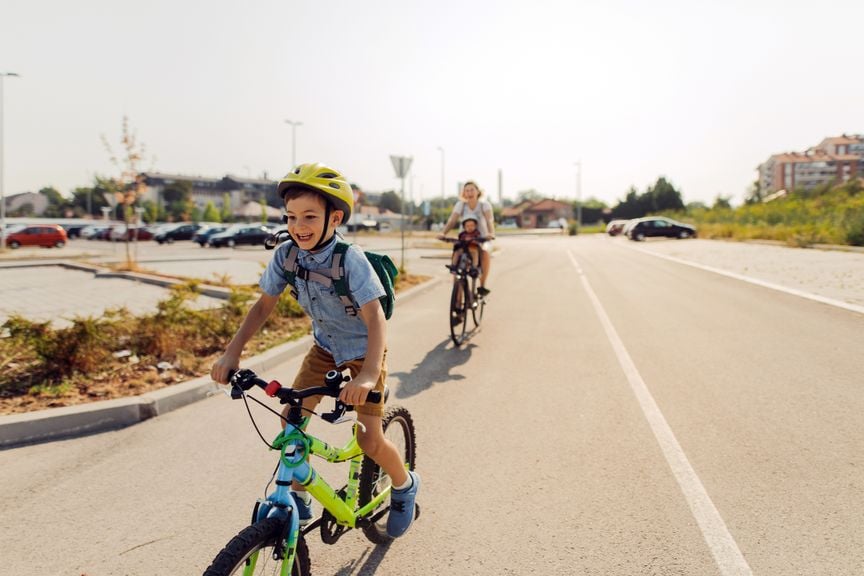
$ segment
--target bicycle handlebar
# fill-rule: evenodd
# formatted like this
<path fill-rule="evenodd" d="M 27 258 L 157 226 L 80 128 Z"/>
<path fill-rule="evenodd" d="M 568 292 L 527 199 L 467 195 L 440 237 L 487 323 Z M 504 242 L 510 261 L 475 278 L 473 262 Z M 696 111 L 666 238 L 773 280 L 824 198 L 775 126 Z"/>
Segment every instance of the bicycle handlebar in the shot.
<path fill-rule="evenodd" d="M 494 237 L 478 237 L 466 242 L 457 238 L 442 236 L 444 237 L 439 237 L 439 240 L 446 242 L 457 244 L 467 244 L 474 243 L 481 244 L 494 239 Z"/>
<path fill-rule="evenodd" d="M 232 387 L 231 394 L 232 399 L 237 399 L 241 397 L 243 392 L 248 390 L 255 386 L 262 388 L 269 397 L 278 397 L 282 404 L 300 405 L 305 398 L 318 395 L 338 398 L 341 391 L 341 383 L 350 381 L 350 376 L 344 376 L 336 370 L 329 371 L 324 377 L 325 385 L 300 390 L 284 387 L 277 381 L 273 380 L 268 383 L 248 368 L 232 372 L 229 378 L 229 382 Z M 373 389 L 367 396 L 367 403 L 378 404 L 382 402 L 382 393 Z"/>

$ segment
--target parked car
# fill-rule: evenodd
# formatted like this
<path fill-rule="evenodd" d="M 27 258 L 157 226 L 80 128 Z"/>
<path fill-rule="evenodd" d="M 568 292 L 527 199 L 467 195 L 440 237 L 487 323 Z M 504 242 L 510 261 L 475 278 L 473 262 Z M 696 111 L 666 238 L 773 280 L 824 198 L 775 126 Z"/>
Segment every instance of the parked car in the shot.
<path fill-rule="evenodd" d="M 116 241 L 124 241 L 128 240 L 132 241 L 136 239 L 140 241 L 150 240 L 153 238 L 153 234 L 145 227 L 127 227 L 124 225 L 120 225 L 111 230 L 110 235 L 110 239 Z"/>
<path fill-rule="evenodd" d="M 67 234 L 67 237 L 70 239 L 80 237 L 80 234 L 83 229 L 89 226 L 88 224 L 65 224 L 67 225 L 62 225 Z"/>
<path fill-rule="evenodd" d="M 614 219 L 607 224 L 606 229 L 607 234 L 611 236 L 615 236 L 621 234 L 629 220 L 623 219 Z"/>
<path fill-rule="evenodd" d="M 225 231 L 211 236 L 208 241 L 209 246 L 216 248 L 223 246 L 233 247 L 237 245 L 256 245 L 263 244 L 265 239 L 272 234 L 270 229 L 261 225 L 241 225 L 232 227 Z"/>
<path fill-rule="evenodd" d="M 636 241 L 641 241 L 649 237 L 666 237 L 684 239 L 694 237 L 697 235 L 696 229 L 692 226 L 663 217 L 644 217 L 636 220 L 626 227 L 626 234 L 629 239 Z"/>
<path fill-rule="evenodd" d="M 155 235 L 154 239 L 160 244 L 167 243 L 172 243 L 177 240 L 189 240 L 203 227 L 199 224 L 193 223 L 181 223 L 172 227 L 164 229 Z"/>
<path fill-rule="evenodd" d="M 108 227 L 105 225 L 91 225 L 82 229 L 79 234 L 81 238 L 90 240 L 95 239 L 100 231 L 101 231 Z"/>
<path fill-rule="evenodd" d="M 552 219 L 547 225 L 546 228 L 565 229 L 568 227 L 567 219 L 562 218 Z"/>
<path fill-rule="evenodd" d="M 202 247 L 206 246 L 210 237 L 216 234 L 226 231 L 228 227 L 226 226 L 208 226 L 198 231 L 193 237 L 192 240 L 197 243 Z"/>
<path fill-rule="evenodd" d="M 9 228 L 6 231 L 6 245 L 10 248 L 14 249 L 21 246 L 64 247 L 68 240 L 67 234 L 61 226 L 54 224 L 42 224 Z"/>

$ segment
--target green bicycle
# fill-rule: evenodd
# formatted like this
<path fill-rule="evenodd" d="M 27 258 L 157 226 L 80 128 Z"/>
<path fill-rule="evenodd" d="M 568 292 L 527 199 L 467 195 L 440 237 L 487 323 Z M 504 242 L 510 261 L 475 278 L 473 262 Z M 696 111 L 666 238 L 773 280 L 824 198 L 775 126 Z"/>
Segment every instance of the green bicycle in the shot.
<path fill-rule="evenodd" d="M 266 394 L 290 405 L 284 429 L 271 444 L 263 441 L 280 452 L 279 463 L 265 490 L 266 494 L 275 478 L 276 489 L 265 498 L 257 501 L 253 509 L 251 525 L 245 528 L 222 549 L 205 572 L 204 576 L 271 574 L 306 576 L 310 574 L 311 564 L 305 536 L 317 528 L 324 543 L 333 544 L 351 528 L 360 528 L 368 539 L 375 544 L 386 544 L 393 540 L 386 532 L 386 518 L 390 506 L 384 504 L 391 492 L 391 480 L 372 459 L 364 455 L 357 442 L 358 421 L 354 423 L 352 437 L 343 448 L 331 446 L 303 430 L 310 417 L 303 417 L 302 399 L 319 395 L 338 398 L 341 385 L 350 378 L 334 370 L 326 374 L 324 386 L 298 391 L 283 387 L 276 381 L 267 383 L 250 370 L 239 370 L 230 379 L 232 399 L 243 399 L 249 411 L 248 399 L 264 404 L 245 393 L 255 385 L 263 388 Z M 385 436 L 400 450 L 407 469 L 414 470 L 416 462 L 416 444 L 414 424 L 410 413 L 403 407 L 394 406 L 387 409 L 382 421 Z M 291 486 L 292 480 L 298 481 L 325 509 L 320 517 L 301 529 Z M 348 462 L 349 467 L 347 484 L 338 490 L 331 488 L 309 463 L 310 454 L 331 462 Z M 352 408 L 337 400 L 332 412 L 320 415 L 321 419 L 333 425 L 352 420 L 345 415 Z M 385 400 L 387 393 L 369 392 L 368 401 L 376 404 Z M 419 506 L 415 505 L 415 517 L 419 517 Z"/>

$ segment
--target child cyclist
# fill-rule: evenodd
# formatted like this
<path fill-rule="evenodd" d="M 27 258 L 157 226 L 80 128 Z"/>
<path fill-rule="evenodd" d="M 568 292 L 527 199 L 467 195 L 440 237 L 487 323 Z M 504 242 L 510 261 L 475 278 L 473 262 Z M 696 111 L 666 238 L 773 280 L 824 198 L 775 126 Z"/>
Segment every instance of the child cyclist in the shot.
<path fill-rule="evenodd" d="M 379 299 L 385 292 L 375 272 L 360 249 L 352 245 L 345 254 L 343 265 L 357 313 L 352 316 L 331 287 L 315 281 L 313 271 L 331 269 L 338 224 L 348 220 L 353 208 L 353 192 L 347 180 L 336 171 L 321 164 L 301 164 L 280 181 L 277 191 L 283 199 L 287 215 L 287 225 L 291 240 L 278 246 L 259 283 L 262 293 L 250 310 L 224 353 L 213 366 L 211 376 L 216 382 L 227 383 L 230 371 L 238 368 L 242 350 L 250 338 L 258 331 L 274 308 L 281 294 L 289 284 L 283 264 L 293 243 L 300 249 L 296 262 L 309 273 L 296 275 L 294 288 L 299 304 L 312 319 L 314 342 L 294 380 L 293 388 L 302 389 L 321 385 L 328 370 L 349 370 L 353 379 L 342 388 L 339 399 L 346 404 L 355 405 L 358 419 L 366 428 L 358 430 L 358 444 L 391 478 L 393 485 L 387 531 L 391 537 L 402 536 L 414 520 L 415 499 L 421 480 L 415 472 L 406 470 L 398 449 L 384 437 L 382 425 L 384 404 L 365 404 L 366 397 L 371 390 L 383 391 L 386 374 L 386 321 Z M 312 519 L 311 498 L 296 481 L 293 486 L 302 524 Z M 304 399 L 303 408 L 313 410 L 321 398 Z"/>
<path fill-rule="evenodd" d="M 458 236 L 458 240 L 461 244 L 454 245 L 453 252 L 452 264 L 455 268 L 464 245 L 467 248 L 472 258 L 472 264 L 476 267 L 479 263 L 480 246 L 477 241 L 482 236 L 478 227 L 478 220 L 474 215 L 470 215 L 462 219 L 462 230 Z"/>

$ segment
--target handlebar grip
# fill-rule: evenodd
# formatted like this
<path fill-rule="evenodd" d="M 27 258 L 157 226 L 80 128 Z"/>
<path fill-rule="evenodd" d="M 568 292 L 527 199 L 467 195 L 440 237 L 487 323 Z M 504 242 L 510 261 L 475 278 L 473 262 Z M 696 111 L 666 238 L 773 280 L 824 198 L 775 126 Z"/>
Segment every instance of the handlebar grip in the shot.
<path fill-rule="evenodd" d="M 366 400 L 367 403 L 376 404 L 380 404 L 382 401 L 382 392 L 374 390 L 368 393 Z"/>

